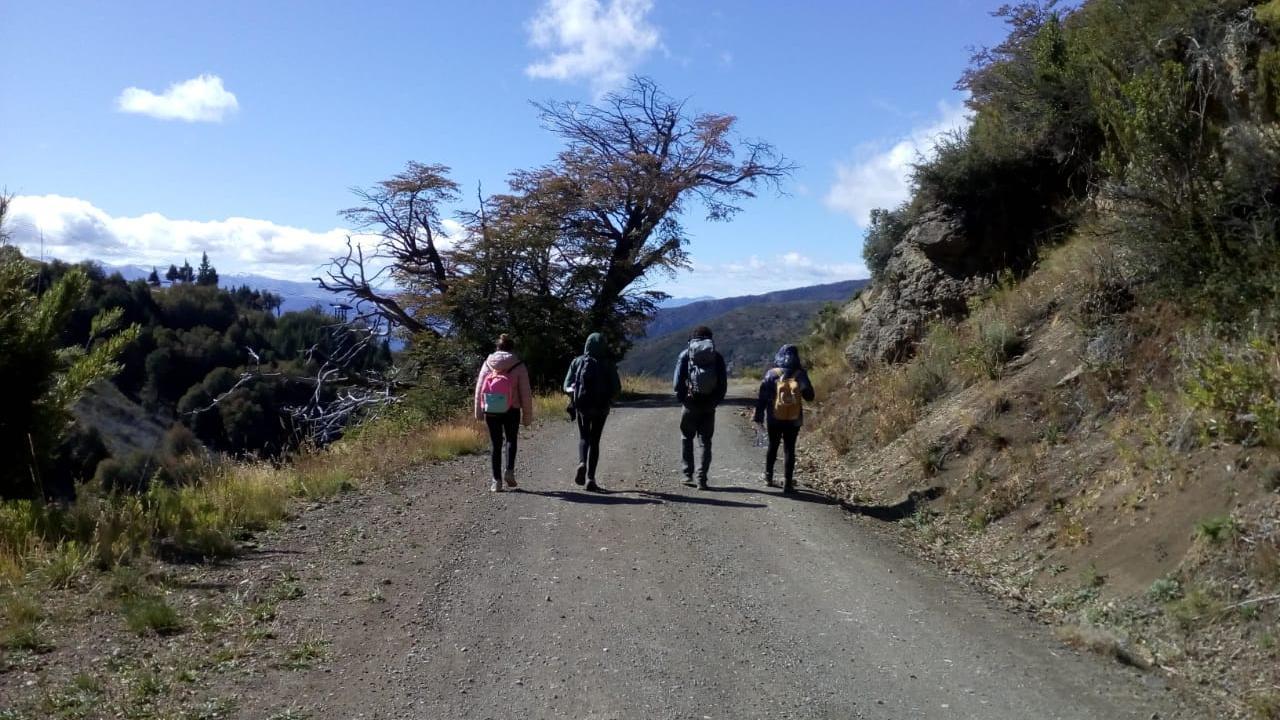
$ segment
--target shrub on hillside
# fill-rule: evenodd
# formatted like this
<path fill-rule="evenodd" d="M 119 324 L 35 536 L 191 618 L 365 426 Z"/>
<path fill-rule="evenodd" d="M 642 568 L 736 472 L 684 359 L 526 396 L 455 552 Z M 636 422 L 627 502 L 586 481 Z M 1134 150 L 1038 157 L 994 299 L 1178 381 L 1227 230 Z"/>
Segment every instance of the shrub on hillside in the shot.
<path fill-rule="evenodd" d="M 869 225 L 864 236 L 862 253 L 867 268 L 874 280 L 880 278 L 896 246 L 904 239 L 911 222 L 911 216 L 908 204 L 904 204 L 893 210 L 878 208 L 871 211 Z"/>

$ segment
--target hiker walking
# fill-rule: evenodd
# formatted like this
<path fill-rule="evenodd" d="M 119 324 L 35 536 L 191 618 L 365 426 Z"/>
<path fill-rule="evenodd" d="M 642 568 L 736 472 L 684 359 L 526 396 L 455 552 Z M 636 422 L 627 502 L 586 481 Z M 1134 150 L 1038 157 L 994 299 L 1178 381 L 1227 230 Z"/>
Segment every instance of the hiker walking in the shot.
<path fill-rule="evenodd" d="M 774 367 L 766 372 L 760 384 L 753 420 L 758 428 L 762 426 L 768 437 L 764 483 L 775 488 L 774 469 L 780 442 L 784 449 L 784 493 L 794 492 L 795 451 L 798 435 L 803 422 L 803 401 L 814 401 L 815 393 L 806 371 L 803 367 L 796 346 L 788 344 L 782 346 L 775 355 Z"/>
<path fill-rule="evenodd" d="M 474 395 L 474 412 L 477 420 L 483 419 L 487 425 L 491 441 L 491 492 L 502 492 L 504 480 L 509 487 L 517 487 L 514 471 L 518 440 L 519 424 L 530 425 L 533 418 L 533 399 L 527 367 L 514 352 L 515 342 L 506 334 L 502 334 L 496 344 L 496 351 L 488 356 L 480 369 Z M 506 453 L 505 471 L 502 463 L 504 436 Z"/>
<path fill-rule="evenodd" d="M 727 371 L 724 359 L 714 346 L 711 330 L 705 326 L 698 326 L 692 331 L 688 346 L 678 357 L 673 378 L 673 390 L 684 407 L 681 418 L 683 472 L 686 484 L 692 484 L 694 479 L 694 462 L 693 443 L 695 435 L 701 442 L 701 456 L 697 474 L 697 487 L 703 490 L 708 489 L 708 473 L 711 462 L 716 409 L 727 393 Z"/>
<path fill-rule="evenodd" d="M 621 393 L 621 383 L 616 366 L 612 361 L 604 337 L 599 333 L 591 333 L 586 340 L 583 353 L 571 362 L 563 384 L 563 389 L 571 398 L 571 415 L 575 415 L 579 432 L 579 462 L 574 482 L 592 492 L 601 491 L 595 478 L 599 459 L 601 435 L 613 401 Z"/>

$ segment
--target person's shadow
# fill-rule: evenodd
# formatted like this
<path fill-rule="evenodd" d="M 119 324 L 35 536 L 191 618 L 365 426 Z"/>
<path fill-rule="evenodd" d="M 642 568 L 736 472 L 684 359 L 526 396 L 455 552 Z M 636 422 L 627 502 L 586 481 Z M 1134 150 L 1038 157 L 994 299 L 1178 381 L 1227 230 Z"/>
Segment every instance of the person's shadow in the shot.
<path fill-rule="evenodd" d="M 814 490 L 797 488 L 791 493 L 783 493 L 781 487 L 761 487 L 757 488 L 734 486 L 713 486 L 708 489 L 713 492 L 757 494 L 766 495 L 792 501 L 805 502 L 823 505 L 837 505 L 841 504 L 839 500 Z"/>
<path fill-rule="evenodd" d="M 732 508 L 764 508 L 768 505 L 761 503 L 745 502 L 714 497 L 711 493 L 716 492 L 745 491 L 737 488 L 713 487 L 705 491 L 697 491 L 698 495 L 690 495 L 650 490 L 637 490 L 636 493 L 645 497 L 656 498 L 666 502 L 671 502 Z"/>
<path fill-rule="evenodd" d="M 570 490 L 542 491 L 517 489 L 509 491 L 552 498 L 574 503 L 602 505 L 643 505 L 660 504 L 661 500 L 642 497 L 630 497 L 614 492 L 602 489 L 594 492 Z"/>

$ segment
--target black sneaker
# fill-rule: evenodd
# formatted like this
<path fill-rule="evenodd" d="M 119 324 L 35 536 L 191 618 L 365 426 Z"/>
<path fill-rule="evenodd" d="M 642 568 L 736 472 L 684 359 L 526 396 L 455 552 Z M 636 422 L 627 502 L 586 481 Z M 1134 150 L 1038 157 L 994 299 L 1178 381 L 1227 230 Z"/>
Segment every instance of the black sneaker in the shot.
<path fill-rule="evenodd" d="M 766 474 L 764 477 L 764 484 L 768 487 L 777 487 L 777 483 L 774 480 L 772 476 Z"/>
<path fill-rule="evenodd" d="M 579 464 L 574 480 L 575 483 L 580 486 L 586 483 L 587 468 L 586 464 Z"/>
<path fill-rule="evenodd" d="M 796 491 L 795 485 L 793 482 L 789 482 L 784 485 L 783 490 L 784 494 L 794 494 Z"/>
<path fill-rule="evenodd" d="M 709 488 L 706 478 L 700 478 L 697 483 L 697 488 L 700 490 L 708 490 Z"/>
<path fill-rule="evenodd" d="M 585 489 L 590 492 L 603 492 L 602 488 L 597 484 L 595 480 L 589 480 L 586 484 Z"/>
<path fill-rule="evenodd" d="M 688 486 L 693 486 L 695 483 L 692 473 L 685 473 L 683 483 Z"/>

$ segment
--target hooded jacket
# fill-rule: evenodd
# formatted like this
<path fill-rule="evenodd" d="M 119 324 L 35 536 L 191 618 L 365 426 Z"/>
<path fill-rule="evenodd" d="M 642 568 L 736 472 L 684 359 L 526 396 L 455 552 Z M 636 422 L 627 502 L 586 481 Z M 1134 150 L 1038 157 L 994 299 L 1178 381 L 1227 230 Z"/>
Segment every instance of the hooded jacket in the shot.
<path fill-rule="evenodd" d="M 728 384 L 727 366 L 723 357 L 717 350 L 715 354 L 717 383 L 713 397 L 695 398 L 690 396 L 688 390 L 689 376 L 690 352 L 687 346 L 678 357 L 673 376 L 673 390 L 678 400 L 687 407 L 704 409 L 713 408 L 722 402 L 727 394 Z M 690 342 L 696 339 L 711 339 L 709 338 L 691 338 Z"/>
<path fill-rule="evenodd" d="M 606 377 L 611 381 L 608 396 L 611 401 L 621 394 L 621 383 L 616 366 L 611 358 L 607 344 L 602 334 L 598 333 L 591 333 L 587 338 L 584 344 L 583 355 L 576 358 L 571 362 L 562 386 L 564 392 L 572 396 L 579 367 L 583 356 L 589 356 L 603 363 Z"/>
<path fill-rule="evenodd" d="M 779 378 L 795 378 L 803 400 L 812 402 L 815 398 L 815 391 L 801 362 L 797 346 L 787 344 L 781 347 L 775 355 L 774 367 L 766 372 L 761 382 L 754 412 L 753 421 L 757 423 L 767 422 L 773 424 L 800 426 L 803 424 L 803 406 L 796 420 L 775 420 L 773 416 L 773 408 L 777 390 L 777 382 Z"/>
<path fill-rule="evenodd" d="M 521 424 L 530 425 L 533 419 L 533 397 L 527 368 L 513 352 L 497 351 L 488 356 L 481 368 L 478 376 L 474 393 L 474 413 L 477 420 L 483 419 L 485 415 L 483 408 L 483 387 L 486 379 L 494 373 L 509 374 L 513 381 L 514 391 L 509 408 L 521 410 Z"/>

